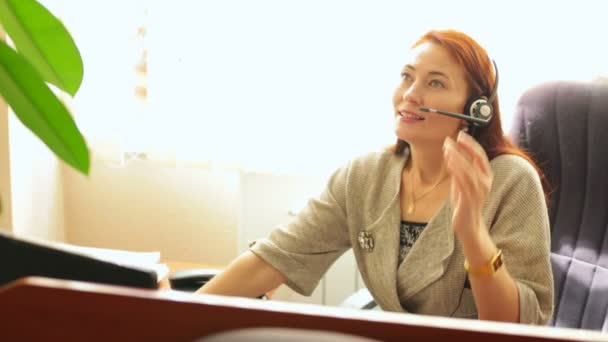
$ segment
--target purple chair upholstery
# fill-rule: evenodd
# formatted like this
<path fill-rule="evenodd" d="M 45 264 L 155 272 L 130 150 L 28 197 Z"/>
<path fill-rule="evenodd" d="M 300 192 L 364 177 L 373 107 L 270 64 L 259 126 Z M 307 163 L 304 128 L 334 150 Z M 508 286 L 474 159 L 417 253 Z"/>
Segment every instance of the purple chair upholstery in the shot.
<path fill-rule="evenodd" d="M 552 81 L 533 87 L 523 94 L 518 103 L 510 136 L 515 144 L 529 151 L 546 175 L 554 189 L 550 197 L 549 215 L 551 226 L 551 258 L 555 282 L 555 307 L 553 319 L 548 323 L 554 326 L 608 331 L 607 311 L 608 307 L 608 222 L 608 82 L 598 82 Z"/>

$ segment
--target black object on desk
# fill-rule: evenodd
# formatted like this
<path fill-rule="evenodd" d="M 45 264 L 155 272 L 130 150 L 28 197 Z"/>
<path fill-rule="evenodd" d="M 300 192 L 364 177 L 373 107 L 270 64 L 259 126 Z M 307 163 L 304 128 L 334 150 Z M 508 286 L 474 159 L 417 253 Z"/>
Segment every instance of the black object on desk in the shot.
<path fill-rule="evenodd" d="M 10 233 L 0 232 L 0 286 L 26 276 L 39 276 L 63 279 L 84 281 L 115 285 L 154 289 L 158 288 L 158 277 L 156 271 L 134 268 L 114 263 L 71 251 L 63 250 L 60 246 L 16 237 Z"/>
<path fill-rule="evenodd" d="M 221 272 L 221 270 L 204 268 L 194 268 L 192 269 L 188 269 L 176 271 L 171 274 L 168 279 L 171 288 L 175 290 L 189 292 L 194 292 L 196 291 Z M 266 294 L 256 297 L 259 299 L 267 299 Z"/>
<path fill-rule="evenodd" d="M 201 268 L 199 269 L 195 268 L 193 269 L 188 269 L 176 271 L 172 273 L 169 277 L 169 283 L 171 288 L 175 290 L 189 292 L 194 292 L 200 288 L 204 285 L 215 276 L 220 273 L 220 270 L 214 269 L 209 269 Z"/>

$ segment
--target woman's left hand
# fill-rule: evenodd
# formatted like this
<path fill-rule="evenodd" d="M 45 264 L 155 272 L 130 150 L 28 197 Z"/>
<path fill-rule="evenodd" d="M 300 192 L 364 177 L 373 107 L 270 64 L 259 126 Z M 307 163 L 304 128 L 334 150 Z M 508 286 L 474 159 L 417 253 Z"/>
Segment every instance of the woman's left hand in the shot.
<path fill-rule="evenodd" d="M 449 137 L 444 142 L 444 160 L 447 170 L 451 177 L 451 192 L 450 197 L 453 209 L 452 228 L 459 239 L 476 237 L 483 226 L 482 209 L 492 185 L 493 173 L 490 167 L 488 158 L 484 150 L 478 142 L 466 133 L 461 131 L 456 141 Z"/>

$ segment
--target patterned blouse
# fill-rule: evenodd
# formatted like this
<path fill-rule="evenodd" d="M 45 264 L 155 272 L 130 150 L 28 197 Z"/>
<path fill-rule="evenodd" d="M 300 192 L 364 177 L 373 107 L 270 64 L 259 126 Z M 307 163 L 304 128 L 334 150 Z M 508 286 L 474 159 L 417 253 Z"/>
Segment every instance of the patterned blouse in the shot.
<path fill-rule="evenodd" d="M 409 251 L 420 235 L 425 227 L 426 227 L 427 223 L 422 223 L 407 221 L 402 220 L 400 226 L 400 243 L 398 263 L 400 265 L 405 258 Z"/>

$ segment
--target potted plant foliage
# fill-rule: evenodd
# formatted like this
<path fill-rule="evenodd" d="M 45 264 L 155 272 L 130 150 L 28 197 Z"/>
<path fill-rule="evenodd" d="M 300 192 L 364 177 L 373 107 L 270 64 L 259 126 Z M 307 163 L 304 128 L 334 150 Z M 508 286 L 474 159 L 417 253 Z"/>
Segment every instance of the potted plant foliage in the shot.
<path fill-rule="evenodd" d="M 14 49 L 4 41 L 0 41 L 0 94 L 21 122 L 37 136 L 56 156 L 75 169 L 84 174 L 88 174 L 90 165 L 89 152 L 85 141 L 67 108 L 48 84 L 74 97 L 83 80 L 83 62 L 79 51 L 72 37 L 62 22 L 40 3 L 34 0 L 0 0 L 0 24 L 13 43 Z"/>

